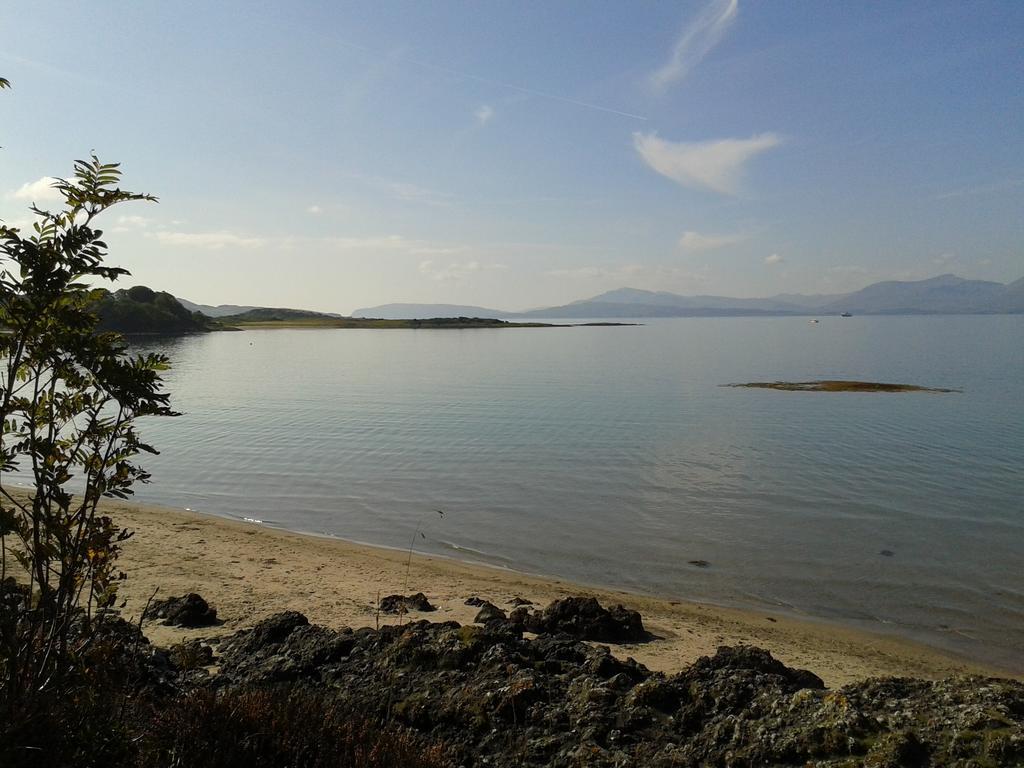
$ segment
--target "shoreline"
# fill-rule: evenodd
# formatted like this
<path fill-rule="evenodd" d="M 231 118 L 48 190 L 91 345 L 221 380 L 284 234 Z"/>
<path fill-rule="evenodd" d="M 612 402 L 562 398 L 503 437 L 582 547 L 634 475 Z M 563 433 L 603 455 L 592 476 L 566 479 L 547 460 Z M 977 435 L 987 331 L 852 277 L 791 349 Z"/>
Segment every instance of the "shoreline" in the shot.
<path fill-rule="evenodd" d="M 221 626 L 190 630 L 154 624 L 144 625 L 147 636 L 157 645 L 169 645 L 194 637 L 210 638 L 231 633 L 283 610 L 300 610 L 314 623 L 334 628 L 399 624 L 399 617 L 376 613 L 376 601 L 389 594 L 424 592 L 438 611 L 411 614 L 404 619 L 472 623 L 477 609 L 464 604 L 465 599 L 477 595 L 508 611 L 510 599 L 522 596 L 542 608 L 556 598 L 577 595 L 595 596 L 604 606 L 620 603 L 640 612 L 654 641 L 610 646 L 617 657 L 631 656 L 654 671 L 676 672 L 722 645 L 750 644 L 764 647 L 786 664 L 814 671 L 831 687 L 880 676 L 938 678 L 957 673 L 1020 678 L 1006 670 L 962 658 L 914 640 L 831 623 L 824 619 L 800 618 L 767 609 L 732 608 L 578 584 L 570 581 L 450 558 L 350 542 L 343 539 L 289 531 L 239 520 L 155 505 L 105 500 L 100 508 L 118 524 L 137 533 L 125 542 L 119 564 L 128 575 L 119 592 L 125 618 L 136 621 L 156 589 L 158 598 L 196 591 L 209 601 L 224 622 Z"/>

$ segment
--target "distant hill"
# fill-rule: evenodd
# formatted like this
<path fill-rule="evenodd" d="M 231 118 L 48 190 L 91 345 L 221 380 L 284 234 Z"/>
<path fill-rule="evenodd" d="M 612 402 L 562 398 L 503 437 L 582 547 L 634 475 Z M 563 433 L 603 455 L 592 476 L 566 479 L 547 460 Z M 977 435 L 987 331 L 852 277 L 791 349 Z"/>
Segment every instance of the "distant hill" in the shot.
<path fill-rule="evenodd" d="M 184 299 L 179 299 L 180 303 L 192 311 L 198 311 L 211 318 L 234 317 L 256 310 L 268 310 L 274 312 L 309 312 L 310 315 L 337 318 L 343 316 L 335 313 L 321 313 L 304 310 L 295 310 L 283 308 L 270 308 L 257 306 L 224 304 L 214 306 L 195 303 Z"/>
<path fill-rule="evenodd" d="M 111 292 L 104 291 L 96 310 L 100 319 L 98 328 L 128 334 L 174 334 L 204 332 L 212 329 L 213 323 L 203 314 L 191 311 L 170 294 L 165 292 L 156 292 L 144 285 Z"/>
<path fill-rule="evenodd" d="M 339 315 L 323 313 L 307 310 L 284 308 L 262 308 L 252 308 L 239 313 L 219 316 L 218 320 L 223 323 L 283 322 L 288 321 L 324 319 L 339 319 Z"/>
<path fill-rule="evenodd" d="M 622 288 L 606 292 L 592 298 L 573 302 L 567 305 L 529 311 L 520 315 L 528 317 L 574 318 L 591 317 L 663 317 L 686 316 L 739 316 L 777 314 L 803 314 L 807 309 L 807 304 L 800 304 L 793 300 L 784 301 L 777 298 L 734 298 L 708 295 L 686 296 L 662 291 L 658 292 L 629 288 Z"/>
<path fill-rule="evenodd" d="M 1009 285 L 995 282 L 964 279 L 951 274 L 946 274 L 931 279 L 905 282 L 891 281 L 876 283 L 821 307 L 822 312 L 828 311 L 867 314 L 906 314 L 1015 313 L 1024 312 L 1024 291 L 1019 287 L 1021 280 Z"/>
<path fill-rule="evenodd" d="M 771 316 L 783 314 L 805 314 L 806 310 L 775 310 L 754 308 L 726 307 L 692 307 L 669 305 L 591 301 L 587 300 L 561 306 L 534 310 L 509 316 L 517 318 L 570 319 L 599 318 L 632 318 L 707 316 Z"/>
<path fill-rule="evenodd" d="M 844 298 L 847 294 L 815 294 L 811 295 L 799 294 L 779 294 L 772 297 L 770 300 L 787 303 L 801 307 L 819 307 Z"/>
<path fill-rule="evenodd" d="M 1006 290 L 1002 298 L 1003 303 L 1008 306 L 1019 306 L 1024 305 L 1024 277 L 1006 286 Z"/>
<path fill-rule="evenodd" d="M 215 306 L 194 303 L 185 299 L 177 299 L 184 307 L 193 312 L 200 312 L 209 317 L 215 318 L 242 313 L 258 307 L 251 306 L 223 304 Z"/>
<path fill-rule="evenodd" d="M 363 318 L 394 319 L 421 319 L 447 317 L 455 317 L 494 318 L 510 316 L 516 314 L 511 312 L 474 306 L 439 304 L 413 304 L 393 303 L 362 309 L 357 309 L 352 313 L 352 317 Z"/>
<path fill-rule="evenodd" d="M 694 309 L 776 311 L 788 312 L 805 308 L 809 304 L 797 300 L 804 297 L 792 296 L 787 301 L 776 297 L 747 299 L 705 295 L 685 296 L 668 292 L 655 292 L 629 288 L 623 288 L 607 292 L 593 298 L 575 302 L 573 304 L 595 303 L 606 304 L 621 304 L 668 307 L 690 310 Z"/>
<path fill-rule="evenodd" d="M 818 295 L 785 294 L 764 298 L 740 299 L 715 296 L 685 296 L 667 292 L 656 292 L 627 288 L 613 290 L 588 299 L 561 306 L 508 315 L 514 317 L 574 318 L 591 317 L 641 317 L 795 315 L 839 313 L 864 314 L 957 314 L 1024 313 L 1024 278 L 1007 285 L 998 282 L 967 280 L 951 274 L 919 281 L 891 281 L 876 283 L 850 294 Z"/>
<path fill-rule="evenodd" d="M 949 274 L 919 281 L 890 281 L 875 283 L 853 293 L 816 295 L 784 294 L 762 298 L 740 298 L 706 295 L 689 296 L 663 291 L 620 288 L 564 305 L 517 312 L 469 305 L 394 303 L 355 310 L 350 317 L 393 320 L 445 318 L 562 319 L 712 316 L 763 316 L 829 314 L 966 314 L 1024 313 L 1024 278 L 1007 285 L 991 281 L 969 280 Z M 211 316 L 230 322 L 257 322 L 295 320 L 307 318 L 344 318 L 340 315 L 289 309 L 200 305 L 182 301 L 186 307 L 198 307 Z"/>

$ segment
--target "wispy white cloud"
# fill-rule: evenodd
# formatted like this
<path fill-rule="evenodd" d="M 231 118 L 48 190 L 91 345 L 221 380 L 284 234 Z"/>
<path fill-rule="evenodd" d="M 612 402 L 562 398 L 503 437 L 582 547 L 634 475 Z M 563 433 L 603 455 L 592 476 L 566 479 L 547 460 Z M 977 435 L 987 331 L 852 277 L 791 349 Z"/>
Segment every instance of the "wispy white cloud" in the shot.
<path fill-rule="evenodd" d="M 780 254 L 776 253 L 772 253 L 764 258 L 764 263 L 769 266 L 773 266 L 778 265 L 784 262 L 784 258 Z"/>
<path fill-rule="evenodd" d="M 650 75 L 649 82 L 656 92 L 663 92 L 671 85 L 682 80 L 722 39 L 738 15 L 738 0 L 712 0 L 699 14 L 685 25 L 676 41 L 668 60 L 663 66 Z"/>
<path fill-rule="evenodd" d="M 435 257 L 450 257 L 465 252 L 470 249 L 464 246 L 456 246 L 425 244 L 413 244 L 409 250 L 413 255 Z"/>
<path fill-rule="evenodd" d="M 407 182 L 386 182 L 384 186 L 389 190 L 394 197 L 402 201 L 420 203 L 428 205 L 446 207 L 452 205 L 452 195 L 426 188 Z"/>
<path fill-rule="evenodd" d="M 627 286 L 657 290 L 689 290 L 698 289 L 707 283 L 710 271 L 708 264 L 697 268 L 666 265 L 657 265 L 629 263 L 623 264 L 598 265 L 548 270 L 545 274 L 552 277 L 583 284 L 591 290 L 617 288 Z"/>
<path fill-rule="evenodd" d="M 494 118 L 495 111 L 493 107 L 487 104 L 483 104 L 475 110 L 474 115 L 479 126 L 483 126 L 490 122 Z"/>
<path fill-rule="evenodd" d="M 964 187 L 952 190 L 936 195 L 934 199 L 940 200 L 971 196 L 982 195 L 1011 190 L 1019 187 L 1024 186 L 1024 178 L 1014 178 L 988 184 Z"/>
<path fill-rule="evenodd" d="M 587 266 L 575 268 L 564 268 L 549 270 L 546 274 L 553 277 L 563 278 L 593 280 L 616 280 L 625 279 L 643 273 L 647 267 L 639 264 L 628 264 L 626 265 L 602 266 Z"/>
<path fill-rule="evenodd" d="M 723 194 L 734 195 L 739 192 L 745 163 L 753 157 L 781 144 L 781 138 L 774 133 L 763 133 L 747 139 L 727 139 L 697 142 L 674 142 L 662 139 L 655 134 L 647 134 L 636 132 L 633 136 L 636 150 L 647 165 L 657 172 L 684 186 L 709 189 Z"/>
<path fill-rule="evenodd" d="M 146 236 L 163 245 L 218 250 L 228 248 L 256 248 L 263 247 L 285 250 L 307 249 L 313 247 L 348 254 L 385 254 L 412 257 L 435 256 L 451 256 L 466 250 L 466 246 L 438 243 L 412 238 L 399 234 L 383 234 L 363 236 L 322 236 L 288 235 L 259 236 L 229 231 L 193 232 L 158 230 L 146 232 Z"/>
<path fill-rule="evenodd" d="M 8 197 L 19 200 L 23 200 L 33 203 L 49 202 L 63 200 L 62 196 L 58 190 L 54 189 L 52 185 L 59 180 L 52 177 L 43 177 L 38 180 L 26 183 L 8 195 Z"/>
<path fill-rule="evenodd" d="M 24 230 L 30 229 L 38 220 L 38 218 L 33 216 L 17 216 L 19 217 L 9 218 L 0 217 L 0 223 L 11 229 Z"/>
<path fill-rule="evenodd" d="M 323 212 L 323 208 L 319 205 L 315 204 L 310 206 L 306 209 L 309 214 L 317 215 Z"/>
<path fill-rule="evenodd" d="M 249 237 L 226 231 L 212 232 L 188 232 L 158 231 L 152 235 L 160 244 L 181 247 L 190 247 L 217 250 L 228 248 L 250 248 L 259 247 L 265 244 L 265 239 L 256 237 Z"/>
<path fill-rule="evenodd" d="M 353 173 L 348 176 L 364 183 L 394 199 L 406 202 L 414 202 L 432 206 L 447 207 L 452 205 L 454 201 L 454 196 L 448 193 L 425 187 L 414 183 L 372 175 L 357 173 Z"/>
<path fill-rule="evenodd" d="M 476 274 L 489 270 L 505 270 L 508 266 L 501 264 L 483 264 L 477 260 L 473 260 L 460 263 L 454 262 L 446 264 L 439 264 L 432 260 L 424 260 L 419 265 L 419 272 L 425 276 L 437 281 L 461 282 Z"/>
<path fill-rule="evenodd" d="M 115 233 L 120 233 L 144 230 L 154 224 L 154 220 L 147 217 L 136 215 L 122 215 L 117 217 L 111 231 Z"/>
<path fill-rule="evenodd" d="M 412 240 L 401 235 L 394 234 L 392 235 L 376 235 L 361 237 L 331 237 L 324 239 L 317 238 L 318 241 L 324 241 L 332 247 L 341 250 L 405 250 L 411 253 L 418 247 L 422 245 L 421 241 Z"/>
<path fill-rule="evenodd" d="M 605 106 L 579 100 L 540 90 L 502 81 L 495 80 L 475 74 L 396 54 L 393 59 L 420 67 L 473 81 L 511 90 L 520 94 L 573 105 L 596 111 L 639 120 L 648 120 L 645 116 L 633 114 Z M 372 48 L 344 41 L 336 41 L 345 46 L 372 53 L 377 53 Z"/>
<path fill-rule="evenodd" d="M 148 226 L 153 223 L 153 219 L 138 215 L 121 215 L 116 220 L 116 225 L 121 226 L 139 228 L 143 228 Z"/>
<path fill-rule="evenodd" d="M 679 247 L 684 251 L 693 252 L 699 252 L 718 249 L 744 241 L 747 236 L 742 234 L 705 234 L 688 230 L 683 233 L 678 242 Z"/>
<path fill-rule="evenodd" d="M 862 266 L 856 265 L 836 265 L 829 268 L 829 272 L 837 274 L 842 274 L 863 275 L 868 274 L 868 270 Z"/>

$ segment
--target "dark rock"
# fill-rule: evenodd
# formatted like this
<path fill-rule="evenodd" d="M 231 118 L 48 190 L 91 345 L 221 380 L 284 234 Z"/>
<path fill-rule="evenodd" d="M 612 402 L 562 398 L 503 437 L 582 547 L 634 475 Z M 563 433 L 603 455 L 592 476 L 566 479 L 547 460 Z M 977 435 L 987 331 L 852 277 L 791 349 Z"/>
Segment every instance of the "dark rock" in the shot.
<path fill-rule="evenodd" d="M 413 595 L 406 596 L 396 594 L 387 596 L 380 600 L 379 608 L 382 613 L 395 614 L 402 614 L 412 611 L 428 612 L 435 611 L 436 607 L 430 604 L 425 595 L 421 592 Z"/>
<path fill-rule="evenodd" d="M 465 605 L 473 607 L 480 607 L 489 602 L 477 596 L 471 596 L 464 601 Z"/>
<path fill-rule="evenodd" d="M 806 670 L 789 668 L 773 657 L 769 651 L 757 647 L 740 645 L 742 646 L 720 647 L 713 657 L 700 657 L 685 674 L 705 677 L 710 673 L 744 674 L 751 673 L 764 676 L 771 676 L 778 680 L 778 685 L 787 692 L 794 692 L 804 688 L 824 689 L 824 682 L 816 675 Z"/>
<path fill-rule="evenodd" d="M 213 664 L 213 649 L 208 645 L 198 640 L 191 640 L 172 646 L 169 650 L 169 660 L 179 669 L 185 671 L 193 671 Z"/>
<path fill-rule="evenodd" d="M 507 602 L 515 607 L 528 606 L 535 605 L 532 601 L 526 599 L 519 596 L 515 596 Z"/>
<path fill-rule="evenodd" d="M 250 630 L 244 630 L 222 643 L 219 649 L 222 675 L 230 675 L 249 684 L 285 681 L 318 677 L 321 670 L 326 665 L 337 663 L 348 656 L 356 642 L 354 633 L 348 629 L 337 631 L 311 625 L 303 614 L 295 612 L 284 612 L 262 621 Z"/>
<path fill-rule="evenodd" d="M 696 559 L 688 561 L 689 564 L 699 568 L 707 568 L 711 566 L 710 562 L 702 559 Z"/>
<path fill-rule="evenodd" d="M 162 619 L 164 624 L 189 628 L 217 625 L 217 612 L 199 595 L 195 593 L 189 593 L 180 597 L 170 597 L 166 599 L 154 601 L 143 614 L 145 618 L 153 620 Z"/>
<path fill-rule="evenodd" d="M 506 613 L 490 602 L 484 601 L 479 612 L 474 619 L 474 623 L 485 624 L 495 621 L 499 621 L 503 622 L 507 620 Z"/>
<path fill-rule="evenodd" d="M 928 751 L 913 732 L 905 731 L 885 735 L 869 751 L 864 761 L 865 768 L 924 768 L 929 765 Z"/>
<path fill-rule="evenodd" d="M 159 696 L 176 693 L 182 689 L 183 682 L 180 669 L 171 662 L 169 653 L 164 649 L 152 646 L 137 622 L 129 622 L 108 611 L 102 611 L 89 622 L 82 611 L 77 615 L 70 628 L 72 642 L 82 647 L 81 655 L 76 658 L 82 669 L 90 669 L 90 681 L 99 689 L 112 684 L 132 693 Z"/>
<path fill-rule="evenodd" d="M 829 692 L 813 673 L 788 667 L 765 650 L 748 646 L 724 647 L 673 676 L 653 673 L 632 659 L 618 659 L 607 646 L 585 643 L 564 632 L 546 632 L 525 640 L 512 620 L 467 626 L 419 621 L 397 626 L 336 631 L 311 625 L 299 614 L 281 614 L 224 640 L 219 647 L 220 673 L 204 684 L 222 687 L 272 686 L 284 692 L 293 686 L 328 692 L 341 704 L 366 717 L 388 719 L 451 745 L 455 764 L 475 768 L 567 768 L 580 765 L 596 768 L 692 766 L 817 766 L 821 768 L 945 765 L 1010 766 L 1024 763 L 1024 682 L 959 677 L 943 681 L 895 679 L 872 680 Z M 529 618 L 536 615 L 521 608 L 513 613 Z"/>
<path fill-rule="evenodd" d="M 644 629 L 639 612 L 629 610 L 620 605 L 607 609 L 603 608 L 595 598 L 571 597 L 555 601 L 542 611 L 529 612 L 524 608 L 517 608 L 509 617 L 512 622 L 524 630 L 538 634 L 563 633 L 577 639 L 616 643 L 644 641 L 651 637 Z"/>
<path fill-rule="evenodd" d="M 293 631 L 300 627 L 309 625 L 308 619 L 302 614 L 296 611 L 286 611 L 272 616 L 259 622 L 251 629 L 240 632 L 233 637 L 229 646 L 236 654 L 251 655 L 267 651 L 283 643 Z M 221 649 L 222 654 L 227 649 Z"/>

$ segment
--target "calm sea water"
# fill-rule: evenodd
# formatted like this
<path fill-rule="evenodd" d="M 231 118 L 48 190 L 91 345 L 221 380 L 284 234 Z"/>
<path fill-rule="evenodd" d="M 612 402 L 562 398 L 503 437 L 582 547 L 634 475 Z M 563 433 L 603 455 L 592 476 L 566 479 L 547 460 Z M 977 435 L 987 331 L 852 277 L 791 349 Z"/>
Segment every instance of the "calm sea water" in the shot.
<path fill-rule="evenodd" d="M 280 330 L 225 333 L 140 343 L 168 354 L 176 366 L 168 378 L 181 418 L 149 421 L 144 434 L 164 452 L 147 464 L 156 479 L 139 494 L 143 500 L 382 545 L 407 548 L 418 525 L 425 532 L 416 549 L 608 586 L 726 604 L 768 607 L 908 635 L 1022 672 L 1024 663 L 1024 317 L 828 317 L 815 326 L 800 318 L 654 320 L 641 327 L 498 330 Z M 851 378 L 964 389 L 962 394 L 815 394 L 721 388 L 725 382 Z"/>

